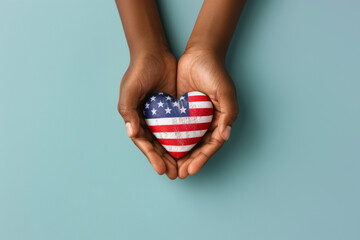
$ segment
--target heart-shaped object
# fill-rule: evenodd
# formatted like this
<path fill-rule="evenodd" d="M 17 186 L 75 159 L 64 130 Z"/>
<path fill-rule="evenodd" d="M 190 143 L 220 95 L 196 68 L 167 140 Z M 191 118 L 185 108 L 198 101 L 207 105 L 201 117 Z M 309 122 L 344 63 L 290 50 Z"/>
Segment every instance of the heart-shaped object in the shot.
<path fill-rule="evenodd" d="M 180 158 L 184 156 L 199 142 L 210 126 L 213 118 L 213 106 L 208 96 L 198 91 L 194 91 L 183 94 L 178 100 L 165 93 L 158 93 L 151 96 L 146 100 L 144 111 L 145 120 L 150 130 L 166 150 L 175 158 Z"/>

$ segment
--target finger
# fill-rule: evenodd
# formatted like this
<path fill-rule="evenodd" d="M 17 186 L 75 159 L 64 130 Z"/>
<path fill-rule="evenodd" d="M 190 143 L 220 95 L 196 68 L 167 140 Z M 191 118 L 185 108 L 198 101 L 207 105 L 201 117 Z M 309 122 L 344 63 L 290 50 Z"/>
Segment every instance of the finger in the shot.
<path fill-rule="evenodd" d="M 217 99 L 219 99 L 219 109 L 217 109 L 219 112 L 219 118 L 218 125 L 219 131 L 221 138 L 225 141 L 229 139 L 231 131 L 232 124 L 234 123 L 237 117 L 239 109 L 236 94 L 235 87 L 224 91 L 218 91 L 217 94 L 218 94 Z"/>
<path fill-rule="evenodd" d="M 138 136 L 139 130 L 139 125 L 140 121 L 138 112 L 138 108 L 139 104 L 144 96 L 142 96 L 141 91 L 141 87 L 138 86 L 136 79 L 132 79 L 132 78 L 127 72 L 121 82 L 119 99 L 118 106 L 118 110 L 125 122 L 127 133 L 130 138 Z"/>
<path fill-rule="evenodd" d="M 189 174 L 189 166 L 194 164 L 191 163 L 195 160 L 196 161 L 195 166 L 196 172 L 195 170 L 193 174 L 195 174 L 216 151 L 221 147 L 222 143 L 220 145 L 215 151 L 214 149 L 214 153 L 209 152 L 207 156 L 201 156 L 205 154 L 201 152 L 208 147 L 207 144 L 211 143 L 211 141 L 212 137 L 216 138 L 216 137 L 220 139 L 223 143 L 223 141 L 219 134 L 215 134 L 217 133 L 216 128 L 217 130 L 218 115 L 220 114 L 215 114 L 214 117 L 213 121 L 210 127 L 207 132 L 203 137 L 201 141 L 199 142 L 195 148 L 184 157 L 180 159 L 177 161 L 178 169 L 178 174 L 179 178 L 183 179 L 187 177 Z M 201 161 L 197 159 L 199 159 L 204 159 Z M 201 163 L 199 166 L 199 162 Z M 207 158 L 205 159 L 202 158 Z"/>
<path fill-rule="evenodd" d="M 136 110 L 134 109 L 129 109 L 121 108 L 120 106 L 119 111 L 125 122 L 126 131 L 129 138 L 133 138 L 138 136 L 140 131 L 140 126 L 139 122 L 140 122 L 139 116 Z"/>
<path fill-rule="evenodd" d="M 191 152 L 190 152 L 182 158 L 176 161 L 178 174 L 179 178 L 183 179 L 187 177 L 188 175 L 187 169 L 189 164 L 191 160 L 189 161 L 188 162 L 189 157 L 191 154 Z"/>
<path fill-rule="evenodd" d="M 146 137 L 149 138 L 151 137 L 153 139 L 152 144 L 157 153 L 159 154 L 164 162 L 166 167 L 166 171 L 165 172 L 168 177 L 173 180 L 177 178 L 177 165 L 175 160 L 165 149 L 154 137 L 148 130 L 147 132 L 150 136 Z"/>
<path fill-rule="evenodd" d="M 220 149 L 224 142 L 223 138 L 222 137 L 219 132 L 219 130 L 217 127 L 212 134 L 207 136 L 208 137 L 202 145 L 190 156 L 191 160 L 187 168 L 188 174 L 192 175 L 196 174 L 209 159 Z"/>
<path fill-rule="evenodd" d="M 169 178 L 169 179 L 173 180 L 177 178 L 178 174 L 177 173 L 177 169 L 175 160 L 171 158 L 172 157 L 168 154 L 166 153 L 162 155 L 166 166 L 166 174 Z"/>
<path fill-rule="evenodd" d="M 189 175 L 188 171 L 188 167 L 192 159 L 186 159 L 183 163 L 178 169 L 178 175 L 180 179 L 184 179 Z"/>
<path fill-rule="evenodd" d="M 185 163 L 188 158 L 189 154 L 186 155 L 182 158 L 177 160 L 176 163 L 178 168 L 179 168 Z"/>
<path fill-rule="evenodd" d="M 157 173 L 160 175 L 164 174 L 166 171 L 166 166 L 164 161 L 151 143 L 151 142 L 144 138 L 133 138 L 132 140 L 136 145 L 145 155 Z"/>

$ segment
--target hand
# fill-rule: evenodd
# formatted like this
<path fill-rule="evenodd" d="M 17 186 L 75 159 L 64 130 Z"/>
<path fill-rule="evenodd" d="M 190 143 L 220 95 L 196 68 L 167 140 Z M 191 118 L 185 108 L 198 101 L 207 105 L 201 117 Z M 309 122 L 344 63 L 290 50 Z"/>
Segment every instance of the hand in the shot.
<path fill-rule="evenodd" d="M 177 169 L 176 162 L 159 143 L 148 129 L 144 120 L 143 113 L 143 105 L 146 99 L 151 93 L 164 92 L 168 93 L 174 96 L 176 95 L 176 73 L 177 63 L 175 57 L 171 54 L 167 52 L 165 53 L 146 53 L 131 60 L 130 65 L 125 74 L 121 82 L 118 109 L 125 122 L 128 135 L 137 146 L 146 156 L 157 173 L 161 175 L 165 173 L 171 179 L 177 178 Z"/>
<path fill-rule="evenodd" d="M 177 161 L 178 169 L 178 177 L 185 178 L 189 175 L 196 174 L 215 152 L 220 149 L 223 144 L 229 138 L 232 125 L 237 117 L 238 111 L 238 106 L 235 87 L 225 68 L 224 60 L 211 51 L 202 49 L 187 49 L 184 54 L 179 60 L 177 76 L 177 90 L 178 96 L 193 90 L 200 91 L 208 95 L 214 106 L 214 117 L 211 125 L 209 129 L 197 146 L 187 156 Z"/>
<path fill-rule="evenodd" d="M 179 177 L 184 178 L 189 174 L 195 174 L 205 163 L 222 145 L 230 136 L 231 126 L 236 118 L 238 110 L 235 88 L 224 67 L 225 55 L 237 22 L 246 0 L 208 0 L 204 2 L 189 40 L 187 46 L 201 46 L 211 50 L 209 51 L 188 47 L 186 52 L 179 62 L 177 80 L 176 79 L 176 60 L 169 52 L 166 39 L 158 12 L 155 0 L 144 1 L 140 0 L 116 0 L 130 52 L 131 60 L 129 68 L 125 74 L 121 83 L 119 104 L 118 108 L 125 121 L 128 135 L 147 157 L 154 168 L 160 174 L 166 173 L 171 180 L 177 177 L 177 165 Z M 215 108 L 214 119 L 208 132 L 194 151 L 176 164 L 174 160 L 158 142 L 147 128 L 142 113 L 142 106 L 146 97 L 151 93 L 160 92 L 166 92 L 174 96 L 178 93 L 178 96 L 190 90 L 198 90 L 207 94 L 211 99 Z M 157 49 L 166 54 L 143 54 L 152 52 Z"/>

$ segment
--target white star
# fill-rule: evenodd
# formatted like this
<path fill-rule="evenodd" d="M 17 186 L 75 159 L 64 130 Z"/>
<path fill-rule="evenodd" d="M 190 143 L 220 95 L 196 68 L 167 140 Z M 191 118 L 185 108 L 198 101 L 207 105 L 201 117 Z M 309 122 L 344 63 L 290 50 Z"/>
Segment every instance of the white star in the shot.
<path fill-rule="evenodd" d="M 162 95 L 165 93 L 161 92 L 157 94 Z"/>
<path fill-rule="evenodd" d="M 152 96 L 151 99 L 151 101 L 155 101 L 156 97 L 154 96 Z"/>
<path fill-rule="evenodd" d="M 150 111 L 152 111 L 152 115 L 155 115 L 157 110 L 154 108 Z"/>
<path fill-rule="evenodd" d="M 172 109 L 171 110 L 168 106 L 165 110 L 166 112 L 166 114 L 170 114 Z"/>
<path fill-rule="evenodd" d="M 145 105 L 145 109 L 149 109 L 149 105 L 151 104 L 147 103 Z"/>
<path fill-rule="evenodd" d="M 182 96 L 181 95 L 180 100 L 185 100 L 185 98 L 186 97 Z"/>
<path fill-rule="evenodd" d="M 171 97 L 169 96 L 167 96 L 166 99 L 167 100 L 171 101 Z"/>
<path fill-rule="evenodd" d="M 179 103 L 176 101 L 174 102 L 173 103 L 173 107 L 175 107 L 175 106 L 179 107 Z"/>
<path fill-rule="evenodd" d="M 179 113 L 186 113 L 186 108 L 184 108 L 183 105 L 180 109 L 181 112 Z"/>
<path fill-rule="evenodd" d="M 164 103 L 160 101 L 158 104 L 157 102 L 158 106 L 159 107 L 163 107 L 163 105 Z"/>

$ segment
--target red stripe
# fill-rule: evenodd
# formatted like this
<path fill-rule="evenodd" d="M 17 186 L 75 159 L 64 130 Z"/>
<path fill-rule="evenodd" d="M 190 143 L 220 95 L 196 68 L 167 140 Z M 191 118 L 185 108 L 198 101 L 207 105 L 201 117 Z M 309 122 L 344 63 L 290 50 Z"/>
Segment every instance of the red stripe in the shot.
<path fill-rule="evenodd" d="M 158 139 L 159 142 L 164 145 L 169 145 L 178 146 L 189 145 L 198 143 L 201 139 L 203 137 L 194 137 L 194 138 L 176 139 Z"/>
<path fill-rule="evenodd" d="M 210 100 L 208 96 L 204 96 L 198 95 L 200 96 L 188 96 L 188 100 L 189 102 L 202 101 L 210 101 Z"/>
<path fill-rule="evenodd" d="M 213 115 L 213 108 L 190 108 L 189 111 L 189 115 L 190 117 L 195 116 L 206 116 Z"/>
<path fill-rule="evenodd" d="M 149 126 L 149 127 L 152 132 L 180 132 L 187 131 L 204 130 L 208 129 L 211 123 L 212 122 L 208 122 L 206 123 L 187 124 L 181 125 L 182 124 L 176 125 L 167 125 Z"/>
<path fill-rule="evenodd" d="M 175 159 L 176 158 L 178 159 L 183 157 L 189 152 L 169 152 L 171 156 L 172 155 Z"/>

